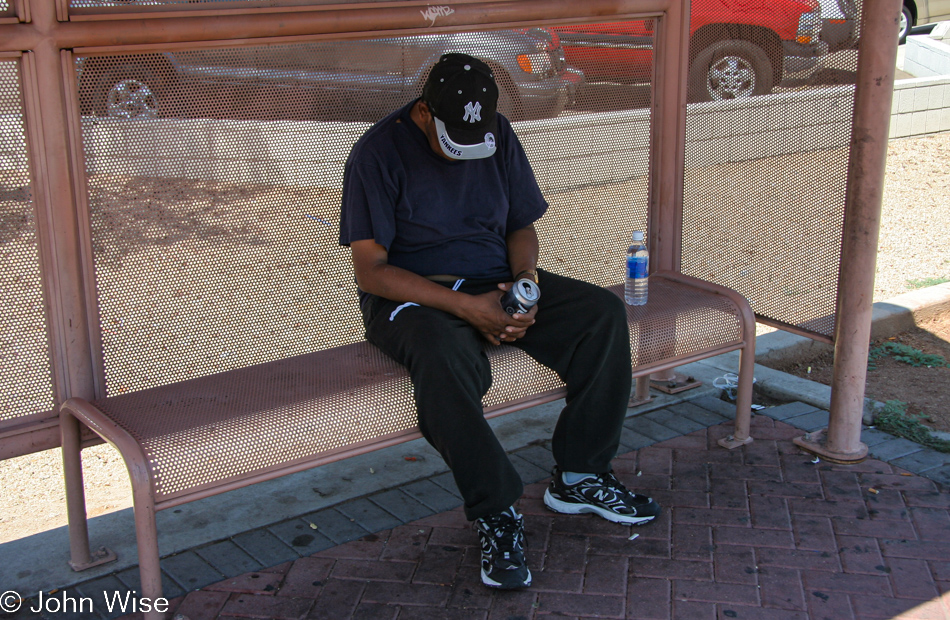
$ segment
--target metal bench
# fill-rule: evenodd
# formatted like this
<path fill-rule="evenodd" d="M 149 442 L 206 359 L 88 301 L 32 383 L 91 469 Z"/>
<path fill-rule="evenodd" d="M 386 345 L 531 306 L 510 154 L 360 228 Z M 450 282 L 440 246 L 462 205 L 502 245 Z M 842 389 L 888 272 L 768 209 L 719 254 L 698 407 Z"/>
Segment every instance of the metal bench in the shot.
<path fill-rule="evenodd" d="M 415 421 L 415 407 L 409 378 L 404 368 L 370 344 L 363 342 L 89 402 L 73 397 L 61 406 L 64 429 L 76 429 L 75 417 L 118 450 L 126 462 L 132 482 L 142 595 L 153 600 L 161 596 L 161 580 L 155 512 L 195 500 L 420 437 Z M 651 275 L 648 305 L 628 308 L 633 365 L 639 391 L 646 390 L 650 374 L 726 352 L 740 349 L 739 390 L 734 434 L 720 442 L 730 448 L 750 442 L 749 431 L 755 334 L 755 320 L 746 300 L 734 291 L 680 274 L 668 272 Z M 514 347 L 504 345 L 488 349 L 495 382 L 484 400 L 486 416 L 491 417 L 562 398 L 566 391 L 556 375 Z M 90 557 L 85 519 L 78 442 L 64 440 L 64 459 L 67 464 L 67 480 L 73 567 L 79 569 L 109 561 L 113 557 L 106 551 Z"/>

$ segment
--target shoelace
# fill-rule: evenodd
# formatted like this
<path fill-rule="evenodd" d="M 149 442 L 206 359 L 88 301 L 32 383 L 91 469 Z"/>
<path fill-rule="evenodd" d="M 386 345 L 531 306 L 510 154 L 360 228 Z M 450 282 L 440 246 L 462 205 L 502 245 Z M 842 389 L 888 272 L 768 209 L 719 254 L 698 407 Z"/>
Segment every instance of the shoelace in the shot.
<path fill-rule="evenodd" d="M 520 551 L 522 547 L 520 539 L 521 525 L 523 518 L 522 514 L 515 516 L 507 511 L 491 519 L 482 519 L 485 526 L 492 534 L 490 542 L 495 549 L 504 553 L 506 558 L 512 551 Z"/>
<path fill-rule="evenodd" d="M 621 494 L 632 494 L 616 477 L 611 471 L 602 475 L 601 478 L 606 486 L 607 486 L 613 490 L 620 491 Z"/>
<path fill-rule="evenodd" d="M 627 503 L 626 498 L 634 499 L 638 496 L 626 488 L 612 472 L 608 472 L 597 476 L 596 480 L 598 484 L 613 493 L 617 499 L 625 504 Z"/>

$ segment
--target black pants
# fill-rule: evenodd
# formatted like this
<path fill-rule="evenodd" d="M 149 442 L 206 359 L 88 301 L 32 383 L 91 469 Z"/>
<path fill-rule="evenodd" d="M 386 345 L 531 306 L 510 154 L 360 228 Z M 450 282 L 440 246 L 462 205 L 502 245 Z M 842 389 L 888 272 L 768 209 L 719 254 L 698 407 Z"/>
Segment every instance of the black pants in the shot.
<path fill-rule="evenodd" d="M 368 340 L 408 368 L 413 384 L 421 432 L 446 460 L 464 499 L 466 517 L 472 520 L 498 512 L 513 504 L 523 493 L 522 481 L 484 417 L 481 399 L 492 383 L 491 368 L 483 349 L 490 346 L 473 326 L 451 314 L 427 307 L 402 304 L 371 295 L 362 305 Z M 541 295 L 536 321 L 514 345 L 556 372 L 567 386 L 566 404 L 559 417 L 552 440 L 553 456 L 561 470 L 586 473 L 606 473 L 616 453 L 631 387 L 631 364 L 628 329 L 622 299 L 601 288 L 584 282 L 541 271 L 538 276 Z M 457 290 L 475 294 L 497 289 L 496 282 L 464 281 Z"/>

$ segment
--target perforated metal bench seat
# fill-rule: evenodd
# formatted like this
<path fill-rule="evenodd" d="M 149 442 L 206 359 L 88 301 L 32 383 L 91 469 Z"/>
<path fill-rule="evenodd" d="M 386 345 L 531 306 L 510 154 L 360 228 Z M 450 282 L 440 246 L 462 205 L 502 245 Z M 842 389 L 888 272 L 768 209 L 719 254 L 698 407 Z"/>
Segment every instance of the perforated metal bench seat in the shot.
<path fill-rule="evenodd" d="M 90 402 L 73 398 L 62 405 L 62 413 L 74 416 L 119 450 L 128 466 L 132 480 L 142 583 L 160 584 L 154 511 L 418 437 L 411 383 L 405 369 L 373 346 L 363 342 Z M 742 349 L 744 360 L 754 358 L 755 321 L 746 301 L 733 291 L 679 274 L 660 273 L 650 277 L 649 305 L 628 308 L 635 377 L 728 351 Z M 566 392 L 557 375 L 512 346 L 487 347 L 493 370 L 493 386 L 484 399 L 486 415 L 493 416 L 561 398 Z M 748 436 L 748 400 L 744 405 L 746 429 L 736 435 Z M 751 398 L 751 367 L 749 363 L 747 391 Z"/>

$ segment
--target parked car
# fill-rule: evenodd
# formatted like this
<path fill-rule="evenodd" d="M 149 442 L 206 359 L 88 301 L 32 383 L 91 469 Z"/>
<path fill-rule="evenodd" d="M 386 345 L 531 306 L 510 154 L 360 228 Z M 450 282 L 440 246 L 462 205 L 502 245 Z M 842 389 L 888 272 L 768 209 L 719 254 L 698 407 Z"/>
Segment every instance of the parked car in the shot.
<path fill-rule="evenodd" d="M 904 43 L 909 32 L 914 26 L 950 20 L 950 0 L 904 0 L 903 3 L 899 29 L 899 43 Z"/>
<path fill-rule="evenodd" d="M 568 67 L 557 36 L 547 29 L 452 33 L 344 41 L 325 41 L 246 47 L 211 48 L 115 56 L 88 56 L 78 61 L 81 112 L 117 118 L 153 118 L 161 116 L 178 116 L 338 120 L 373 120 L 418 96 L 429 70 L 444 52 L 464 52 L 483 59 L 495 70 L 500 92 L 499 110 L 514 121 L 555 116 L 574 100 L 578 85 L 584 80 L 581 72 Z"/>
<path fill-rule="evenodd" d="M 818 0 L 774 0 L 764 3 L 741 0 L 693 0 L 690 27 L 688 98 L 691 102 L 738 98 L 769 93 L 774 86 L 802 82 L 818 70 L 829 51 L 828 45 L 820 39 L 822 22 Z M 649 81 L 652 73 L 653 20 L 590 25 L 551 27 L 559 36 L 569 64 L 583 71 L 587 82 L 639 83 Z"/>
<path fill-rule="evenodd" d="M 821 5 L 821 16 L 822 20 L 821 39 L 829 45 L 829 51 L 833 53 L 841 50 L 854 48 L 858 38 L 859 16 L 856 0 L 819 0 Z"/>

